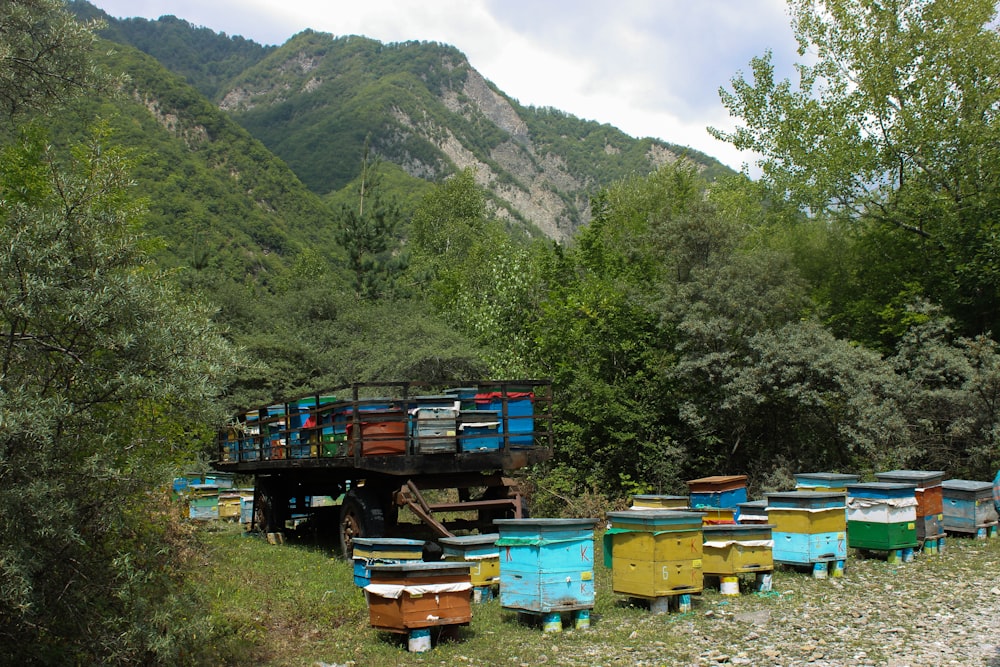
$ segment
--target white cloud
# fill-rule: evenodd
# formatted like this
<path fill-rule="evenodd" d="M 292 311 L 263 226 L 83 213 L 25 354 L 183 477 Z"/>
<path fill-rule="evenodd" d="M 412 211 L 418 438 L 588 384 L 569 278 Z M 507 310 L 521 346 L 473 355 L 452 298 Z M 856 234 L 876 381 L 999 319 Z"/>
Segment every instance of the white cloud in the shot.
<path fill-rule="evenodd" d="M 359 34 L 386 42 L 416 40 L 453 44 L 468 57 L 473 67 L 522 104 L 557 108 L 582 118 L 613 125 L 636 137 L 650 136 L 701 150 L 736 168 L 751 158 L 708 136 L 707 125 L 730 129 L 733 125 L 717 94 L 739 70 L 747 71 L 750 58 L 772 49 L 779 74 L 787 74 L 794 47 L 783 0 L 620 0 L 614 4 L 601 0 L 385 0 L 351 1 L 297 0 L 91 0 L 111 15 L 156 18 L 166 13 L 230 35 L 240 35 L 262 43 L 279 44 L 306 27 L 336 35 Z"/>

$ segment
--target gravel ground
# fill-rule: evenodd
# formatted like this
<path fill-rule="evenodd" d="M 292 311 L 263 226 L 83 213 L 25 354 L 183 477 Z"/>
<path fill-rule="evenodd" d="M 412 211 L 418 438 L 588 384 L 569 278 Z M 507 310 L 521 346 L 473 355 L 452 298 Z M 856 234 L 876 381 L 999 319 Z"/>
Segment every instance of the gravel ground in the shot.
<path fill-rule="evenodd" d="M 912 563 L 890 564 L 879 553 L 864 558 L 852 553 L 843 578 L 816 580 L 807 573 L 783 568 L 775 571 L 773 592 L 724 597 L 709 588 L 696 598 L 691 613 L 658 615 L 636 613 L 623 620 L 618 614 L 597 615 L 590 631 L 574 632 L 577 641 L 553 639 L 548 651 L 523 664 L 612 665 L 738 665 L 830 667 L 848 665 L 879 667 L 1000 666 L 1000 539 L 978 540 L 948 537 L 944 554 L 918 554 Z"/>

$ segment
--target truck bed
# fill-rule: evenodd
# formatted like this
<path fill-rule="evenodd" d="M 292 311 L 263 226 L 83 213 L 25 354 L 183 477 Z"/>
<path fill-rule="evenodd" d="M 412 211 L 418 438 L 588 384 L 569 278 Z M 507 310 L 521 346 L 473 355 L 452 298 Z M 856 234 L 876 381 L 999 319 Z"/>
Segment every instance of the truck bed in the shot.
<path fill-rule="evenodd" d="M 463 473 L 498 470 L 512 471 L 550 458 L 552 451 L 552 405 L 551 382 L 546 380 L 488 381 L 457 382 L 455 386 L 442 387 L 418 382 L 356 383 L 243 411 L 235 416 L 219 434 L 216 470 L 238 473 L 266 474 L 309 470 L 337 475 L 354 470 L 393 476 Z"/>

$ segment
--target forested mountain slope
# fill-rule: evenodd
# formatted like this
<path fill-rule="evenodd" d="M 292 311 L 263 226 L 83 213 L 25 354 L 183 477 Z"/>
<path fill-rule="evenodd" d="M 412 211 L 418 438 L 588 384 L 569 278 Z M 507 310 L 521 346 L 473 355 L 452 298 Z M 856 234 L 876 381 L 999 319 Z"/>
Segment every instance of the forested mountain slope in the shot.
<path fill-rule="evenodd" d="M 109 26 L 106 37 L 141 48 L 190 82 L 282 159 L 312 191 L 324 195 L 343 189 L 357 175 L 366 140 L 377 158 L 400 167 L 413 177 L 435 181 L 467 167 L 475 168 L 478 182 L 489 190 L 496 211 L 516 227 L 563 241 L 590 218 L 589 198 L 596 190 L 630 174 L 646 174 L 665 163 L 686 156 L 703 168 L 709 178 L 730 170 L 709 156 L 655 139 L 635 139 L 609 125 L 583 120 L 555 109 L 523 107 L 489 82 L 452 46 L 420 41 L 386 44 L 368 38 L 304 31 L 279 47 L 261 47 L 239 37 L 227 37 L 168 16 L 152 22 L 140 19 L 118 20 L 103 15 Z M 102 15 L 85 2 L 75 2 L 79 14 Z"/>

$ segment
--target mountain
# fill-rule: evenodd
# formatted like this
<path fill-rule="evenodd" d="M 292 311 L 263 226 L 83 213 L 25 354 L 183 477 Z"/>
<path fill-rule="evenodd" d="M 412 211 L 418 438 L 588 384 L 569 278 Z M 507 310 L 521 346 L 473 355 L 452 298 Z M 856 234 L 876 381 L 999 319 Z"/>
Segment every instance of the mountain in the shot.
<path fill-rule="evenodd" d="M 129 73 L 123 90 L 113 98 L 85 100 L 85 114 L 65 113 L 51 129 L 57 140 L 83 136 L 88 130 L 78 118 L 98 118 L 111 129 L 113 141 L 129 148 L 133 165 L 130 172 L 137 185 L 134 190 L 146 203 L 145 229 L 153 236 L 164 241 L 156 256 L 162 267 L 180 269 L 186 282 L 216 286 L 228 281 L 265 287 L 308 247 L 332 267 L 343 267 L 345 254 L 335 241 L 333 207 L 306 187 L 291 169 L 248 132 L 177 75 L 168 71 L 155 59 L 131 47 L 120 44 L 104 50 L 100 65 L 109 71 Z"/>
<path fill-rule="evenodd" d="M 196 27 L 176 17 L 119 20 L 103 15 L 108 26 L 106 38 L 141 49 L 181 76 L 286 163 L 312 192 L 329 197 L 346 187 L 357 175 L 366 141 L 377 158 L 400 167 L 408 176 L 434 182 L 465 168 L 474 168 L 478 182 L 487 189 L 498 214 L 515 227 L 563 241 L 589 219 L 589 197 L 598 189 L 631 173 L 647 173 L 665 162 L 687 157 L 704 169 L 710 178 L 731 171 L 717 160 L 694 150 L 650 138 L 636 139 L 607 124 L 586 121 L 552 108 L 524 107 L 488 82 L 455 47 L 432 42 L 383 43 L 365 37 L 332 35 L 306 29 L 275 49 Z M 72 3 L 81 16 L 103 16 L 86 2 Z"/>

